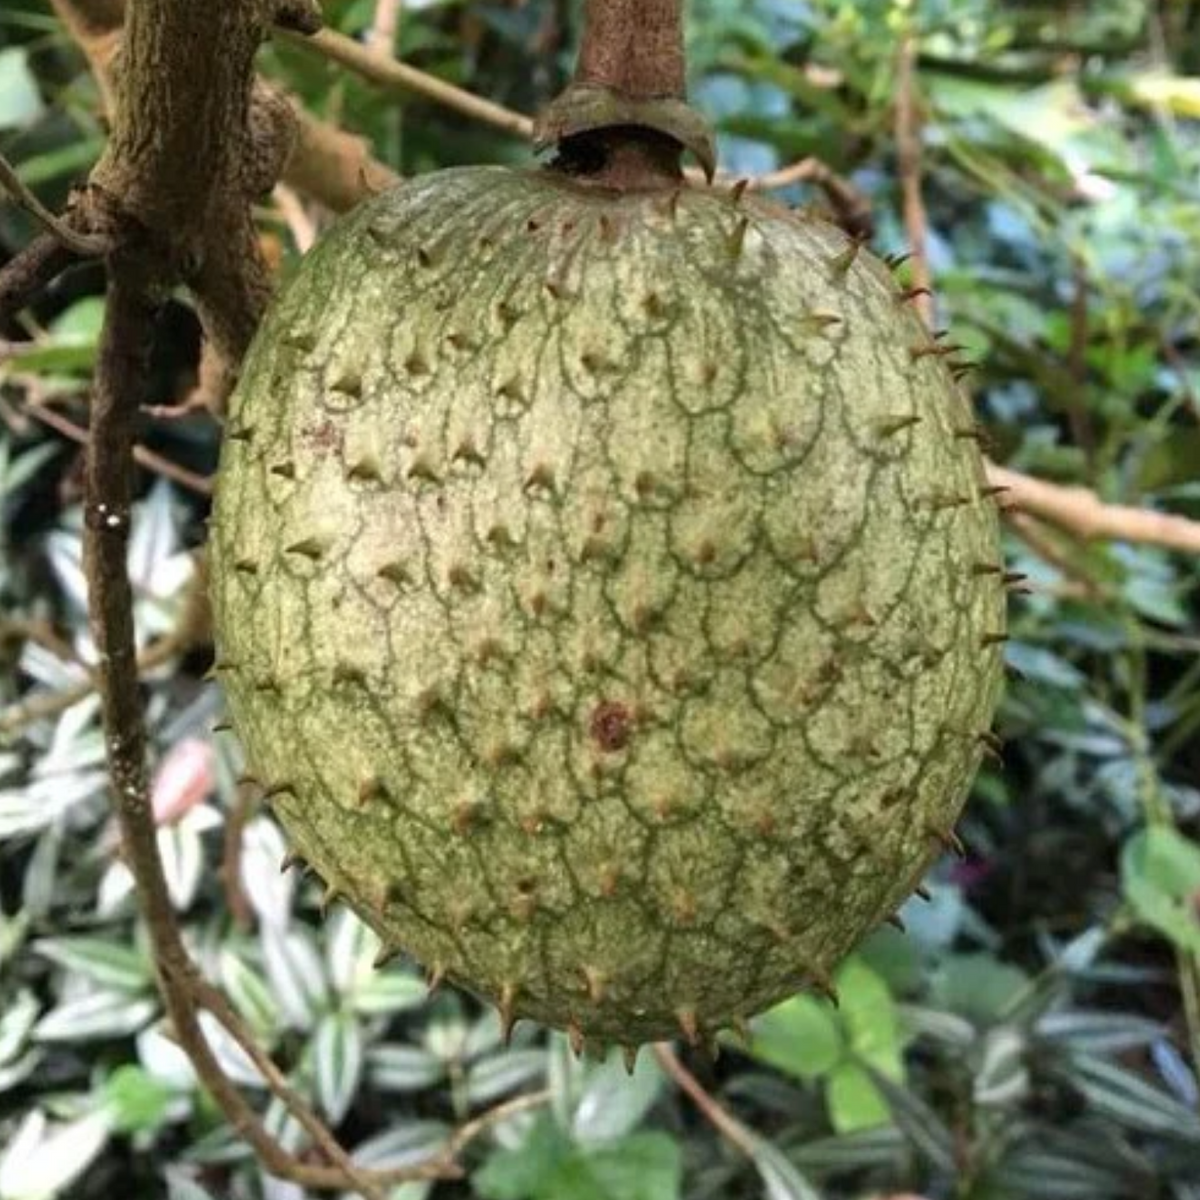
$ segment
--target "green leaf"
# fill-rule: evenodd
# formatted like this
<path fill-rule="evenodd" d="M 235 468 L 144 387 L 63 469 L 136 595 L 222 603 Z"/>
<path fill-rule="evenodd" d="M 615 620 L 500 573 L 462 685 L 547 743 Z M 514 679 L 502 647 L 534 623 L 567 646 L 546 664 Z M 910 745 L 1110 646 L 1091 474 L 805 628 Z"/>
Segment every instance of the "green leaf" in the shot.
<path fill-rule="evenodd" d="M 489 1103 L 542 1076 L 547 1068 L 547 1055 L 543 1049 L 503 1049 L 495 1054 L 480 1058 L 470 1069 L 467 1078 L 467 1093 L 471 1103 L 478 1105 Z"/>
<path fill-rule="evenodd" d="M 821 1200 L 820 1194 L 778 1147 L 765 1139 L 758 1139 L 753 1159 L 765 1187 L 764 1200 Z"/>
<path fill-rule="evenodd" d="M 842 1135 L 891 1123 L 891 1111 L 888 1104 L 873 1083 L 865 1068 L 852 1062 L 843 1062 L 829 1076 L 826 1100 L 831 1122 L 835 1130 Z"/>
<path fill-rule="evenodd" d="M 553 1178 L 536 1193 L 537 1200 L 618 1200 L 679 1200 L 682 1180 L 682 1160 L 680 1148 L 674 1139 L 662 1133 L 638 1133 L 616 1142 L 611 1142 L 590 1153 L 573 1155 L 563 1162 Z"/>
<path fill-rule="evenodd" d="M 0 379 L 7 372 L 16 371 L 28 374 L 74 376 L 86 376 L 95 364 L 105 307 L 101 297 L 86 297 L 73 304 L 52 322 L 46 336 L 35 343 L 16 346 L 6 358 L 0 371 Z"/>
<path fill-rule="evenodd" d="M 576 1106 L 572 1122 L 572 1133 L 581 1144 L 608 1142 L 632 1132 L 658 1097 L 662 1086 L 662 1075 L 655 1059 L 648 1053 L 639 1055 L 633 1076 L 628 1075 L 618 1052 L 613 1051 L 605 1063 L 592 1069 Z"/>
<path fill-rule="evenodd" d="M 169 1088 L 137 1065 L 129 1064 L 120 1067 L 109 1076 L 102 1087 L 107 1114 L 114 1130 L 122 1132 L 147 1131 L 157 1128 L 165 1119 L 172 1094 Z"/>
<path fill-rule="evenodd" d="M 1027 986 L 1027 978 L 1023 972 L 986 954 L 971 955 L 951 955 L 946 958 L 932 980 L 931 1000 L 936 1006 L 944 1008 L 982 1024 L 988 1024 L 997 1019 L 1005 1009 Z"/>
<path fill-rule="evenodd" d="M 0 1195 L 7 1200 L 45 1200 L 61 1194 L 101 1152 L 109 1138 L 109 1127 L 103 1114 L 93 1113 L 65 1124 L 51 1126 L 40 1108 L 27 1113 L 0 1156 Z"/>
<path fill-rule="evenodd" d="M 1152 108 L 1164 108 L 1179 117 L 1200 119 L 1200 78 L 1169 75 L 1135 75 L 1126 81 L 1127 93 L 1132 101 Z"/>
<path fill-rule="evenodd" d="M 555 1122 L 544 1115 L 534 1124 L 525 1140 L 517 1147 L 496 1152 L 473 1177 L 474 1189 L 486 1200 L 530 1200 L 539 1194 L 539 1188 L 553 1175 L 559 1164 L 572 1153 L 572 1144 Z"/>
<path fill-rule="evenodd" d="M 430 996 L 427 983 L 415 975 L 393 971 L 379 971 L 355 988 L 348 997 L 349 1002 L 356 1012 L 362 1015 L 389 1015 L 418 1008 L 425 1004 Z"/>
<path fill-rule="evenodd" d="M 266 982 L 242 957 L 228 947 L 220 952 L 219 965 L 222 983 L 232 1002 L 249 1024 L 261 1035 L 268 1035 L 277 1028 L 280 1006 Z"/>
<path fill-rule="evenodd" d="M 921 1156 L 937 1169 L 948 1174 L 954 1174 L 956 1167 L 955 1144 L 954 1136 L 934 1110 L 911 1091 L 882 1074 L 867 1067 L 868 1074 L 889 1105 L 896 1125 L 901 1129 Z"/>
<path fill-rule="evenodd" d="M 24 988 L 13 998 L 7 998 L 5 1008 L 0 1011 L 0 1066 L 10 1062 L 24 1047 L 39 1014 L 40 1006 L 33 992 Z"/>
<path fill-rule="evenodd" d="M 418 1091 L 438 1083 L 445 1073 L 445 1065 L 440 1059 L 423 1048 L 399 1044 L 387 1044 L 374 1046 L 368 1053 L 368 1066 L 371 1083 L 377 1088 L 400 1092 Z"/>
<path fill-rule="evenodd" d="M 147 990 L 152 984 L 150 964 L 140 952 L 130 947 L 94 937 L 81 936 L 43 939 L 33 943 L 36 951 L 70 972 L 82 975 L 104 987 L 131 993 L 139 993 Z"/>
<path fill-rule="evenodd" d="M 753 1034 L 748 1051 L 753 1057 L 801 1080 L 808 1081 L 828 1074 L 840 1060 L 844 1051 L 842 1035 L 828 1006 L 807 995 L 800 995 L 783 1002 L 755 1019 L 752 1024 Z"/>
<path fill-rule="evenodd" d="M 973 1099 L 980 1107 L 1012 1108 L 1025 1099 L 1029 1091 L 1030 1078 L 1026 1060 L 1026 1042 L 1021 1032 L 1003 1025 L 989 1031 L 985 1041 L 982 1059 L 973 1081 Z"/>
<path fill-rule="evenodd" d="M 496 1153 L 474 1177 L 475 1191 L 488 1200 L 679 1200 L 682 1170 L 680 1151 L 674 1139 L 660 1133 L 640 1133 L 587 1150 L 574 1146 L 552 1120 L 544 1116 L 534 1125 L 521 1147 Z"/>
<path fill-rule="evenodd" d="M 29 67 L 27 51 L 24 47 L 17 46 L 0 50 L 0 129 L 21 128 L 33 122 L 45 109 L 35 78 Z"/>
<path fill-rule="evenodd" d="M 56 344 L 64 346 L 94 346 L 98 344 L 105 314 L 105 302 L 102 297 L 90 296 L 75 302 L 51 322 L 49 329 Z"/>
<path fill-rule="evenodd" d="M 318 1025 L 314 1037 L 312 1050 L 315 1091 L 321 1107 L 333 1126 L 339 1124 L 346 1114 L 354 1097 L 362 1072 L 364 1054 L 362 1032 L 354 1016 L 335 1013 L 324 1016 Z"/>
<path fill-rule="evenodd" d="M 898 1015 L 892 995 L 885 981 L 858 957 L 848 959 L 838 972 L 836 981 L 839 995 L 839 1016 L 846 1031 L 849 1045 L 856 1058 L 867 1062 L 900 1082 L 903 1078 L 903 1064 Z"/>
<path fill-rule="evenodd" d="M 1200 847 L 1168 826 L 1154 826 L 1138 833 L 1127 842 L 1122 852 L 1121 870 L 1124 895 L 1134 913 L 1141 922 L 1155 929 L 1181 948 L 1200 954 L 1200 918 L 1196 906 L 1200 893 Z"/>
<path fill-rule="evenodd" d="M 148 999 L 133 999 L 127 993 L 105 992 L 93 993 L 61 1003 L 40 1020 L 33 1033 L 34 1040 L 41 1042 L 80 1042 L 96 1039 L 120 1038 L 130 1035 L 149 1022 L 157 1011 L 157 1003 Z"/>
<path fill-rule="evenodd" d="M 1130 1128 L 1148 1133 L 1200 1143 L 1200 1117 L 1189 1108 L 1132 1072 L 1105 1060 L 1090 1055 L 1078 1054 L 1070 1059 L 1066 1077 L 1085 1097 L 1093 1109 Z"/>

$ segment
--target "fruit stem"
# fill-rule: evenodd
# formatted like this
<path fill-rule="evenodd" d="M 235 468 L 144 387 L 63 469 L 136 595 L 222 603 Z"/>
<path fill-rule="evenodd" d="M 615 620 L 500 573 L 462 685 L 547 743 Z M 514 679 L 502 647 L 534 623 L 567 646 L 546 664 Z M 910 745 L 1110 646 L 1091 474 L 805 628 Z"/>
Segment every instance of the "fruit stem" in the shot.
<path fill-rule="evenodd" d="M 582 39 L 575 77 L 575 84 L 601 86 L 631 99 L 685 99 L 685 63 L 681 0 L 586 0 Z"/>
<path fill-rule="evenodd" d="M 687 149 L 696 155 L 710 179 L 715 168 L 712 136 L 703 120 L 686 105 L 686 71 L 681 0 L 586 0 L 583 33 L 575 77 L 566 90 L 538 119 L 534 140 L 540 145 L 557 145 L 560 154 L 553 168 L 584 183 L 625 191 L 676 188 L 682 184 L 681 154 Z"/>

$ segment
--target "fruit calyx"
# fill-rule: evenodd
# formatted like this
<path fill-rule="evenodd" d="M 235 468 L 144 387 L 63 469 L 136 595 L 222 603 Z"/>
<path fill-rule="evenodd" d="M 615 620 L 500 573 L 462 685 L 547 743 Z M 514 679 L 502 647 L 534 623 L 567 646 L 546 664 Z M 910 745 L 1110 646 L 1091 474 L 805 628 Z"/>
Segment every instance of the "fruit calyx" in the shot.
<path fill-rule="evenodd" d="M 556 145 L 559 154 L 550 168 L 584 183 L 625 191 L 655 190 L 678 187 L 682 179 L 681 156 L 685 149 L 694 155 L 710 181 L 715 171 L 715 146 L 707 123 L 685 101 L 685 64 L 680 0 L 588 0 L 575 80 L 538 118 L 533 136 L 538 149 Z"/>

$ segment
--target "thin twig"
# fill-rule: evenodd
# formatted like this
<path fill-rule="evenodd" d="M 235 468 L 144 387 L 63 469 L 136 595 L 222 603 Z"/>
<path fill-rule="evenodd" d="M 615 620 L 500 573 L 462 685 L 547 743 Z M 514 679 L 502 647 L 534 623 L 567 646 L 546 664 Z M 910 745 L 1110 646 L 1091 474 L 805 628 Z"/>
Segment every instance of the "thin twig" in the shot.
<path fill-rule="evenodd" d="M 1047 526 L 1029 514 L 1013 508 L 1006 512 L 1007 521 L 1013 530 L 1038 557 L 1062 573 L 1066 580 L 1062 586 L 1052 591 L 1060 598 L 1082 598 L 1094 600 L 1103 597 L 1103 588 L 1055 544 Z"/>
<path fill-rule="evenodd" d="M 447 1160 L 455 1160 L 468 1145 L 487 1130 L 516 1114 L 541 1107 L 549 1103 L 553 1097 L 552 1091 L 548 1089 L 518 1096 L 491 1109 L 463 1125 L 452 1135 L 442 1153 Z"/>
<path fill-rule="evenodd" d="M 1067 357 L 1068 370 L 1073 386 L 1068 396 L 1067 413 L 1073 440 L 1084 452 L 1088 465 L 1089 479 L 1095 480 L 1096 450 L 1094 431 L 1087 403 L 1087 389 L 1088 367 L 1086 355 L 1089 337 L 1089 283 L 1086 264 L 1081 257 L 1076 257 L 1073 266 L 1073 295 L 1070 310 L 1070 340 Z"/>
<path fill-rule="evenodd" d="M 915 70 L 916 48 L 912 29 L 906 28 L 901 36 L 897 53 L 897 75 L 895 109 L 895 133 L 898 172 L 902 193 L 904 221 L 911 255 L 909 270 L 917 310 L 928 325 L 932 325 L 934 314 L 931 273 L 928 257 L 928 221 L 922 191 L 921 156 L 921 134 L 917 105 Z"/>
<path fill-rule="evenodd" d="M 534 129 L 531 118 L 487 100 L 420 70 L 369 49 L 336 31 L 324 29 L 312 37 L 302 38 L 284 31 L 277 34 L 292 43 L 320 54 L 380 86 L 415 93 L 471 118 L 523 138 L 530 138 Z"/>
<path fill-rule="evenodd" d="M 749 183 L 750 190 L 761 191 L 777 190 L 803 182 L 815 183 L 823 190 L 834 211 L 838 224 L 853 236 L 871 237 L 874 223 L 871 200 L 849 180 L 836 172 L 825 162 L 815 156 L 808 156 L 788 166 L 750 178 Z"/>
<path fill-rule="evenodd" d="M 226 816 L 224 830 L 220 874 L 227 906 L 236 925 L 243 930 L 252 928 L 253 912 L 242 881 L 242 847 L 245 828 L 258 806 L 258 796 L 256 790 L 248 786 L 240 786 L 235 791 L 233 802 Z"/>
<path fill-rule="evenodd" d="M 374 52 L 390 55 L 394 53 L 399 22 L 401 0 L 376 0 L 372 25 L 366 37 L 366 44 Z"/>
<path fill-rule="evenodd" d="M 992 485 L 1009 489 L 1004 495 L 1004 504 L 1042 519 L 1069 531 L 1084 541 L 1113 540 L 1155 545 L 1193 554 L 1200 554 L 1200 522 L 1179 516 L 1131 506 L 1106 504 L 1090 489 L 1050 483 L 989 463 L 987 467 L 989 480 Z"/>
<path fill-rule="evenodd" d="M 347 1153 L 327 1126 L 321 1121 L 263 1048 L 255 1035 L 223 994 L 196 971 L 194 965 L 188 986 L 197 1003 L 213 1015 L 248 1056 L 266 1081 L 273 1094 L 279 1098 L 320 1150 L 368 1200 L 385 1200 L 381 1182 L 355 1166 Z"/>
<path fill-rule="evenodd" d="M 742 1153 L 753 1160 L 758 1154 L 757 1135 L 730 1114 L 711 1096 L 690 1071 L 685 1068 L 669 1043 L 656 1043 L 653 1048 L 656 1059 L 667 1074 L 690 1098 L 708 1121 L 729 1143 Z"/>
<path fill-rule="evenodd" d="M 78 232 L 66 222 L 50 212 L 20 178 L 15 169 L 4 156 L 0 153 L 0 190 L 8 194 L 13 203 L 25 211 L 76 256 L 84 258 L 93 258 L 102 256 L 108 248 L 108 240 L 97 236 Z"/>
<path fill-rule="evenodd" d="M 274 190 L 273 198 L 291 234 L 297 249 L 302 254 L 307 252 L 316 241 L 318 231 L 315 222 L 306 211 L 302 202 L 294 190 L 284 184 L 277 184 Z"/>
<path fill-rule="evenodd" d="M 80 703 L 95 691 L 100 684 L 93 674 L 75 684 L 63 690 L 35 695 L 0 712 L 0 737 L 11 737 L 35 722 L 56 716 Z M 186 639 L 171 634 L 153 643 L 137 659 L 138 676 L 143 676 L 170 661 L 186 647 Z"/>
<path fill-rule="evenodd" d="M 330 1156 L 337 1165 L 325 1168 L 301 1163 L 279 1145 L 217 1062 L 198 1021 L 197 996 L 204 984 L 182 941 L 168 892 L 158 847 L 146 766 L 146 739 L 134 638 L 132 590 L 126 567 L 132 498 L 131 466 L 135 414 L 148 376 L 151 338 L 160 305 L 155 296 L 164 290 L 140 279 L 137 263 L 123 267 L 119 259 L 111 276 L 93 397 L 92 438 L 86 464 L 84 559 L 92 633 L 102 667 L 100 688 L 109 769 L 126 859 L 134 876 L 141 911 L 147 923 L 164 1002 L 177 1037 L 203 1085 L 271 1173 L 310 1187 L 340 1188 L 350 1184 L 372 1200 L 381 1200 L 382 1192 L 338 1150 Z M 307 1127 L 308 1110 L 297 1111 L 288 1099 L 284 1102 Z"/>
<path fill-rule="evenodd" d="M 81 664 L 81 660 L 70 643 L 59 636 L 47 621 L 17 617 L 0 617 L 0 644 L 7 641 L 30 642 L 48 651 L 62 662 L 77 666 Z"/>
<path fill-rule="evenodd" d="M 133 458 L 139 465 L 174 482 L 198 495 L 207 496 L 213 495 L 213 483 L 209 478 L 191 471 L 140 445 L 134 445 Z M 27 404 L 24 409 L 25 413 L 78 444 L 86 447 L 90 440 L 88 431 L 72 422 L 57 411 L 39 404 Z"/>

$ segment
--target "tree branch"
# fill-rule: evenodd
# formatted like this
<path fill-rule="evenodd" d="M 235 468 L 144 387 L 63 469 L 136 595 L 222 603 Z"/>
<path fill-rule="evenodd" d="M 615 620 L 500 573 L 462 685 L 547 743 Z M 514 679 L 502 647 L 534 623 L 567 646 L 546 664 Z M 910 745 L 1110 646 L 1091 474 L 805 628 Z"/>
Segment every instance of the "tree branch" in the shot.
<path fill-rule="evenodd" d="M 371 156 L 365 141 L 304 113 L 301 105 L 291 104 L 300 127 L 292 154 L 283 171 L 283 179 L 334 212 L 344 212 L 370 195 L 399 181 L 394 172 Z M 120 47 L 125 0 L 50 0 L 54 8 L 83 51 L 98 82 L 106 110 L 113 111 L 113 64 Z M 260 80 L 255 81 L 253 99 L 255 108 L 262 104 L 264 92 L 279 92 Z M 297 30 L 297 22 L 284 23 L 281 11 L 275 15 L 282 27 Z"/>
<path fill-rule="evenodd" d="M 136 443 L 131 451 L 134 461 L 143 467 L 174 482 L 197 495 L 209 497 L 213 494 L 213 484 L 211 479 L 187 469 Z M 89 431 L 77 425 L 56 411 L 41 404 L 27 404 L 23 410 L 26 414 L 79 445 L 86 447 L 90 444 Z"/>
<path fill-rule="evenodd" d="M 281 34 L 285 39 L 340 64 L 373 83 L 390 89 L 415 93 L 470 118 L 523 138 L 532 138 L 533 127 L 532 119 L 398 61 L 389 55 L 380 54 L 331 29 L 325 29 L 312 38 L 300 39 L 289 33 Z"/>
<path fill-rule="evenodd" d="M 915 39 L 911 28 L 906 27 L 900 38 L 897 54 L 897 76 L 894 129 L 897 158 L 897 169 L 902 195 L 903 218 L 909 244 L 911 280 L 916 310 L 931 327 L 934 316 L 931 272 L 928 257 L 928 220 L 923 197 L 921 134 L 915 76 Z"/>
<path fill-rule="evenodd" d="M 347 211 L 367 198 L 398 183 L 401 177 L 373 157 L 366 141 L 315 118 L 301 109 L 299 113 L 299 134 L 294 151 L 283 174 L 284 182 L 336 214 Z"/>
<path fill-rule="evenodd" d="M 31 216 L 78 258 L 100 257 L 107 248 L 104 240 L 78 231 L 66 220 L 61 219 L 50 212 L 26 186 L 8 160 L 0 153 L 0 191 L 7 193 L 11 200 Z"/>
<path fill-rule="evenodd" d="M 0 329 L 4 326 L 58 276 L 77 260 L 76 255 L 56 237 L 46 233 L 33 241 L 0 269 Z"/>
<path fill-rule="evenodd" d="M 1110 540 L 1156 545 L 1192 554 L 1200 554 L 1200 522 L 1176 515 L 1130 506 L 1107 504 L 1086 487 L 1053 484 L 989 462 L 988 475 L 992 485 L 1009 489 L 1004 498 L 1005 505 L 1037 517 L 1070 532 L 1085 541 Z"/>
<path fill-rule="evenodd" d="M 692 1073 L 685 1068 L 669 1043 L 658 1043 L 652 1048 L 656 1058 L 665 1072 L 693 1102 L 708 1121 L 729 1143 L 752 1160 L 757 1156 L 757 1139 L 755 1134 L 729 1113 L 709 1094 Z"/>

